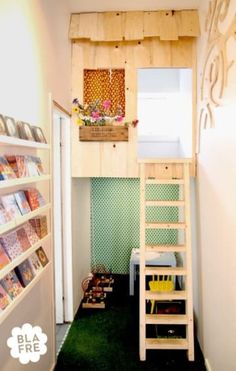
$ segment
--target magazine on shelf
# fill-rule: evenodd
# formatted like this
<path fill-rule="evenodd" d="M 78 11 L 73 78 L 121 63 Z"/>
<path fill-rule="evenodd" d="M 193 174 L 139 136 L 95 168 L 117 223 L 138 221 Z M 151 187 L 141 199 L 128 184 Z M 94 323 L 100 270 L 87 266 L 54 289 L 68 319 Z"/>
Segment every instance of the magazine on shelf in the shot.
<path fill-rule="evenodd" d="M 9 194 L 7 195 L 2 195 L 0 199 L 2 204 L 9 215 L 10 215 L 11 219 L 17 218 L 17 217 L 21 216 L 21 213 L 19 208 L 16 202 L 16 200 L 14 194 Z"/>
<path fill-rule="evenodd" d="M 41 264 L 39 259 L 36 253 L 34 252 L 28 259 L 29 263 L 34 274 L 37 275 L 43 268 L 42 264 Z"/>
<path fill-rule="evenodd" d="M 45 267 L 49 261 L 47 257 L 45 252 L 44 251 L 42 247 L 39 247 L 36 251 L 36 253 L 43 267 Z"/>
<path fill-rule="evenodd" d="M 6 223 L 10 222 L 13 218 L 9 212 L 5 209 L 2 203 L 1 198 L 0 200 L 0 225 L 6 224 Z"/>
<path fill-rule="evenodd" d="M 36 217 L 29 220 L 30 224 L 32 225 L 36 232 L 39 238 L 41 239 L 47 235 L 48 234 L 47 225 L 47 219 L 46 215 L 40 215 Z"/>
<path fill-rule="evenodd" d="M 46 204 L 44 199 L 41 194 L 37 189 L 33 188 L 28 188 L 25 192 L 26 197 L 32 211 L 36 209 L 45 205 Z"/>
<path fill-rule="evenodd" d="M 6 291 L 0 283 L 0 309 L 3 310 L 11 303 L 11 299 L 7 292 Z"/>
<path fill-rule="evenodd" d="M 25 229 L 23 224 L 23 226 L 17 229 L 16 231 L 17 237 L 20 243 L 22 250 L 25 251 L 32 246 L 31 245 L 31 244 Z"/>
<path fill-rule="evenodd" d="M 31 212 L 31 210 L 25 194 L 24 191 L 19 191 L 15 193 L 14 192 L 14 196 L 19 209 L 22 215 L 24 215 L 30 212 Z"/>
<path fill-rule="evenodd" d="M 0 180 L 16 179 L 16 176 L 13 170 L 9 164 L 5 157 L 1 156 L 0 157 Z"/>
<path fill-rule="evenodd" d="M 4 268 L 6 265 L 10 263 L 10 260 L 6 252 L 0 242 L 0 269 Z"/>
<path fill-rule="evenodd" d="M 27 222 L 24 224 L 24 228 L 26 232 L 28 238 L 31 244 L 32 245 L 33 245 L 39 241 L 40 240 L 37 234 L 32 226 L 29 222 Z"/>
<path fill-rule="evenodd" d="M 22 254 L 23 250 L 20 243 L 19 239 L 18 239 L 16 231 L 14 231 L 16 230 L 9 232 L 0 236 L 0 242 L 8 256 L 11 260 L 13 260 L 18 256 Z"/>
<path fill-rule="evenodd" d="M 13 270 L 7 274 L 4 278 L 0 280 L 0 285 L 2 285 L 5 290 L 8 294 L 12 300 L 20 294 L 23 289 L 23 288 L 14 270 Z"/>
<path fill-rule="evenodd" d="M 26 159 L 26 157 L 22 155 L 5 155 L 6 158 L 8 162 L 15 174 L 17 178 L 20 178 L 29 176 L 27 164 Z"/>
<path fill-rule="evenodd" d="M 25 287 L 33 280 L 34 276 L 34 274 L 31 268 L 29 261 L 27 259 L 24 261 L 15 268 L 16 273 L 19 279 L 22 286 Z"/>

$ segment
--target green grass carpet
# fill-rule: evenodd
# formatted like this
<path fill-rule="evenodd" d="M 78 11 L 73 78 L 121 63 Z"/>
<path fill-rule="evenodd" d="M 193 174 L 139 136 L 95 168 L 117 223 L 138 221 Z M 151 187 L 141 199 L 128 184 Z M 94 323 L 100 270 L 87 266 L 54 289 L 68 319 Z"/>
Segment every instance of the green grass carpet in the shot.
<path fill-rule="evenodd" d="M 114 292 L 111 297 L 108 309 L 102 310 L 89 310 L 80 308 L 70 330 L 66 340 L 59 355 L 55 371 L 71 371 L 75 370 L 82 371 L 135 371 L 144 370 L 167 371 L 205 371 L 203 358 L 197 342 L 195 346 L 195 362 L 188 362 L 186 354 L 186 351 L 147 351 L 147 360 L 144 362 L 139 361 L 139 341 L 138 306 L 137 297 L 129 297 L 127 277 L 122 277 L 115 278 L 115 285 Z"/>

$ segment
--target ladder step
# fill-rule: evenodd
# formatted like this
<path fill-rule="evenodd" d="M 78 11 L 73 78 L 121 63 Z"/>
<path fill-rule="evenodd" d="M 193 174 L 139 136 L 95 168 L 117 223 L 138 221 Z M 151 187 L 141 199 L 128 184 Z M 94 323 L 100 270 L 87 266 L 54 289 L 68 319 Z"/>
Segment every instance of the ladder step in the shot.
<path fill-rule="evenodd" d="M 180 185 L 185 183 L 184 180 L 185 179 L 146 179 L 146 184 L 173 184 Z"/>
<path fill-rule="evenodd" d="M 146 324 L 183 324 L 187 325 L 188 324 L 188 320 L 187 315 L 183 314 L 171 314 L 173 315 L 167 314 L 147 314 L 146 317 Z"/>
<path fill-rule="evenodd" d="M 145 292 L 145 299 L 148 300 L 155 300 L 159 301 L 172 300 L 186 300 L 187 298 L 187 294 L 186 290 L 178 290 L 166 292 L 155 292 L 148 290 L 146 291 Z"/>
<path fill-rule="evenodd" d="M 145 250 L 147 252 L 182 252 L 186 251 L 186 245 L 146 245 Z"/>
<path fill-rule="evenodd" d="M 153 338 L 147 339 L 146 337 L 146 349 L 170 349 L 188 349 L 188 343 L 186 339 L 170 339 L 172 338 L 164 339 L 157 339 Z"/>
<path fill-rule="evenodd" d="M 146 200 L 145 202 L 146 206 L 167 206 L 171 207 L 176 206 L 183 206 L 185 205 L 185 201 L 183 200 L 172 200 L 174 201 L 168 200 Z"/>
<path fill-rule="evenodd" d="M 182 275 L 180 276 L 188 274 L 186 268 L 182 267 L 169 267 L 153 266 L 147 267 L 146 265 L 145 270 L 145 274 L 148 275 Z"/>
<path fill-rule="evenodd" d="M 146 229 L 186 229 L 186 223 L 181 222 L 179 223 L 153 223 L 146 222 Z"/>

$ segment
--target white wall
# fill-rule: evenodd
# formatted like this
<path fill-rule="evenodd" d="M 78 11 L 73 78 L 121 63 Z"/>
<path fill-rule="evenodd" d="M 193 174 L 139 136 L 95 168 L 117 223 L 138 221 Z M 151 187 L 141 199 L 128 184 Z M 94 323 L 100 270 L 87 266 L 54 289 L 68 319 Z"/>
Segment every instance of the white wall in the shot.
<path fill-rule="evenodd" d="M 0 113 L 44 127 L 45 131 L 49 131 L 50 119 L 48 93 L 52 92 L 53 98 L 69 110 L 70 92 L 70 43 L 67 38 L 69 21 L 70 17 L 66 2 L 62 0 L 0 0 L 0 43 L 1 47 L 0 70 Z M 54 322 L 53 310 L 54 306 L 54 300 L 52 290 L 53 270 L 51 267 L 43 278 L 17 307 L 0 328 L 0 348 L 1 370 L 8 371 L 28 370 L 37 371 L 49 371 L 55 362 L 54 345 L 54 336 L 53 332 Z M 20 326 L 27 322 L 33 325 L 39 325 L 48 336 L 48 351 L 36 364 L 23 365 L 11 357 L 6 342 L 14 326 Z"/>
<path fill-rule="evenodd" d="M 236 128 L 235 124 L 236 110 L 236 69 L 235 65 L 229 70 L 229 84 L 222 105 L 215 109 L 215 128 L 203 130 L 201 136 L 201 149 L 198 158 L 197 201 L 197 208 L 199 212 L 199 257 L 200 261 L 199 268 L 199 296 L 200 300 L 198 319 L 199 337 L 204 355 L 213 371 L 236 371 L 236 359 L 235 355 L 236 345 L 236 322 L 235 318 L 236 308 L 236 296 L 235 292 L 236 272 L 236 219 L 235 215 L 236 201 Z M 201 75 L 204 54 L 204 47 L 206 40 L 206 34 L 202 28 L 202 36 L 199 43 L 199 79 Z M 232 0 L 227 19 L 221 27 L 222 32 L 227 29 L 236 12 L 236 0 Z M 202 27 L 204 25 L 207 8 L 209 1 L 202 0 L 201 14 Z M 235 41 L 228 43 L 228 52 L 236 62 Z"/>

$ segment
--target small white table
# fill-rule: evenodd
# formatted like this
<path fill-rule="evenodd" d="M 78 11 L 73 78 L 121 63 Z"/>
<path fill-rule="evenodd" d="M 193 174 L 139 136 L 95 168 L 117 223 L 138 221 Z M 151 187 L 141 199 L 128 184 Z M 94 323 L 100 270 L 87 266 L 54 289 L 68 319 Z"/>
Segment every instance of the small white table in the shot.
<path fill-rule="evenodd" d="M 176 261 L 175 254 L 172 252 L 146 252 L 146 265 L 161 266 L 171 266 L 175 267 L 176 265 Z M 134 295 L 134 282 L 136 278 L 136 265 L 140 265 L 140 249 L 138 248 L 133 248 L 131 252 L 130 262 L 129 281 L 129 291 L 130 295 Z"/>

